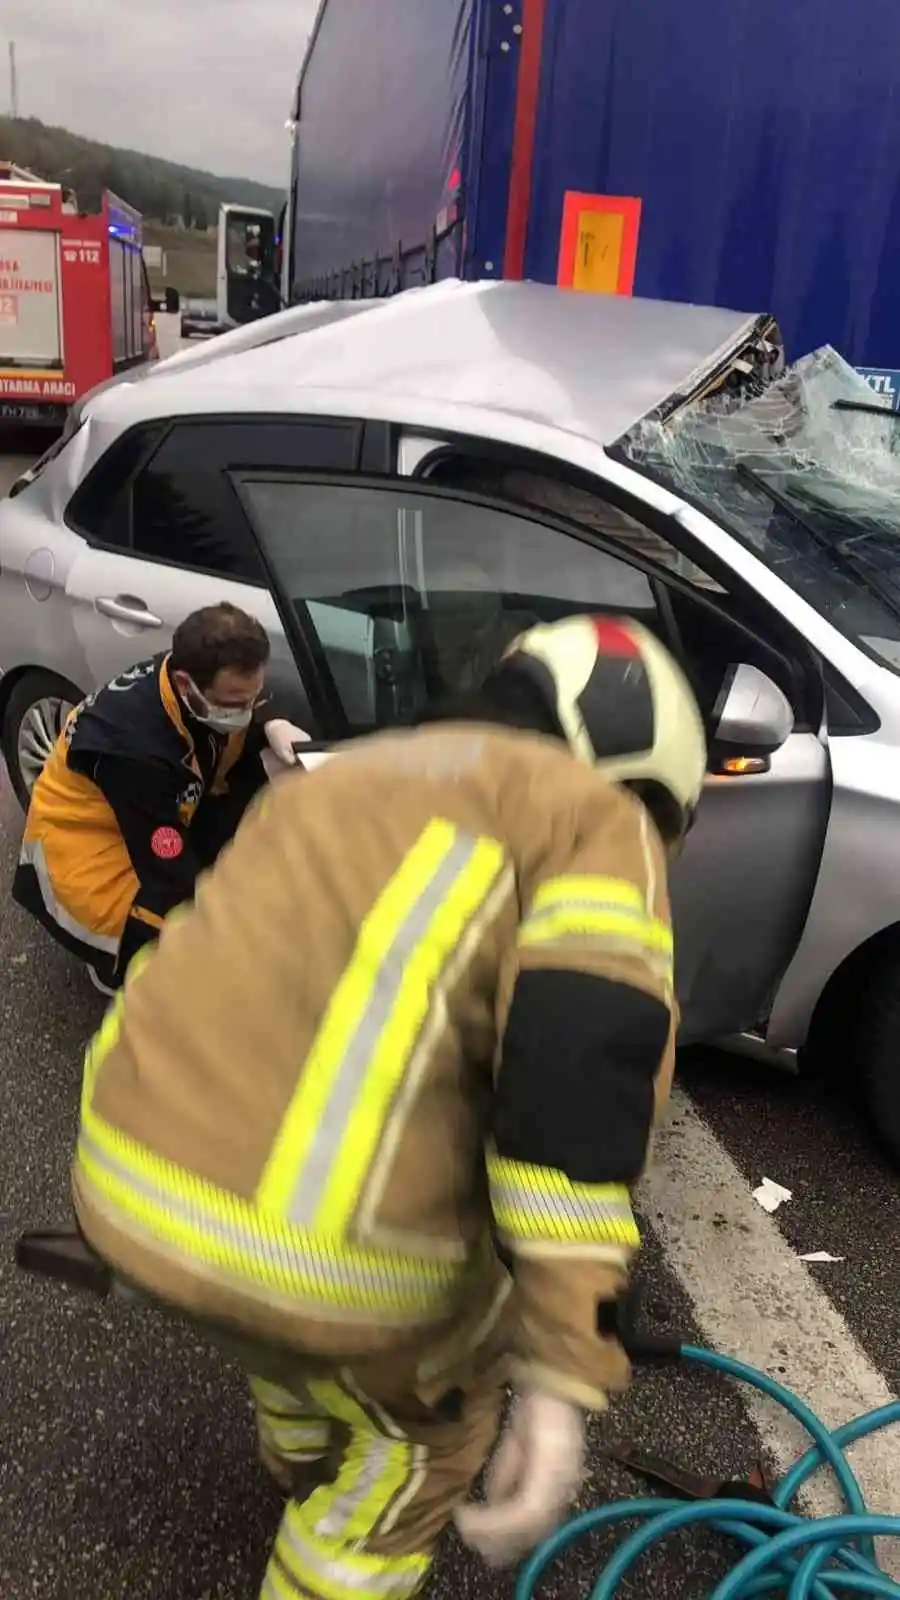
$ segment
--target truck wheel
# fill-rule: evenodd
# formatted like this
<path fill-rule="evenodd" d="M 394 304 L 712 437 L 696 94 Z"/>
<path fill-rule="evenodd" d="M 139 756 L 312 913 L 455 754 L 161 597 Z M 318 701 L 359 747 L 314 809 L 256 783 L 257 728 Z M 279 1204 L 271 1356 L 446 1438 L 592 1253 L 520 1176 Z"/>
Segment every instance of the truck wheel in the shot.
<path fill-rule="evenodd" d="M 52 672 L 36 669 L 25 674 L 13 687 L 6 705 L 0 740 L 12 787 L 23 809 L 27 809 L 32 789 L 70 712 L 84 697 L 83 692 Z"/>
<path fill-rule="evenodd" d="M 879 940 L 874 948 L 862 951 L 852 958 L 831 994 L 825 993 L 802 1056 L 814 1071 L 820 1071 L 835 1086 L 865 1104 L 875 1132 L 900 1168 L 900 935 L 890 934 Z"/>

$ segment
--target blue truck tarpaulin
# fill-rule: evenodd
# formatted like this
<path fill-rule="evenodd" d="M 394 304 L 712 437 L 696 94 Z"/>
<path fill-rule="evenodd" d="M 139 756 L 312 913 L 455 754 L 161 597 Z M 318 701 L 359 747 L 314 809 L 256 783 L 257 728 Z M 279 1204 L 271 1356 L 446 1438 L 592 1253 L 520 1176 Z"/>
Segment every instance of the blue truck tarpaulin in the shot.
<path fill-rule="evenodd" d="M 445 215 L 449 226 L 462 178 L 463 147 L 468 110 L 474 0 L 328 0 L 321 7 L 298 90 L 299 119 L 295 155 L 293 236 L 297 275 L 307 281 L 353 263 L 391 257 L 398 246 L 420 246 Z"/>
<path fill-rule="evenodd" d="M 635 294 L 776 313 L 791 357 L 829 342 L 854 363 L 900 362 L 900 327 L 893 267 L 900 254 L 900 7 L 894 0 L 688 0 L 675 7 L 643 0 L 542 0 L 544 43 L 525 274 L 551 282 L 556 268 L 559 216 L 567 189 L 639 197 L 643 206 Z"/>
<path fill-rule="evenodd" d="M 677 6 L 641 0 L 325 0 L 302 75 L 294 156 L 291 294 L 296 299 L 384 294 L 444 276 L 558 278 L 566 195 L 640 202 L 634 294 L 776 315 L 791 358 L 829 343 L 856 366 L 900 368 L 900 324 L 892 265 L 900 256 L 900 2 L 890 0 L 684 0 Z"/>

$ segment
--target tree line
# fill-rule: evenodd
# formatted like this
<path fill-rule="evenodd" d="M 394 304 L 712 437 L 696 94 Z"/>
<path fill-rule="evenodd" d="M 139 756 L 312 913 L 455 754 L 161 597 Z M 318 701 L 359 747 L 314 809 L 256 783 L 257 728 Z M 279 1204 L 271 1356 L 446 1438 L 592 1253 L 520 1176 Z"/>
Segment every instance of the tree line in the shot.
<path fill-rule="evenodd" d="M 93 141 L 35 119 L 0 116 L 0 159 L 12 161 L 35 172 L 40 177 L 63 184 L 74 190 L 82 210 L 97 209 L 103 189 L 109 189 L 149 218 L 190 229 L 204 229 L 215 224 L 220 202 L 227 201 L 262 207 L 277 212 L 283 200 L 280 190 L 245 179 L 223 177 L 129 150 Z"/>

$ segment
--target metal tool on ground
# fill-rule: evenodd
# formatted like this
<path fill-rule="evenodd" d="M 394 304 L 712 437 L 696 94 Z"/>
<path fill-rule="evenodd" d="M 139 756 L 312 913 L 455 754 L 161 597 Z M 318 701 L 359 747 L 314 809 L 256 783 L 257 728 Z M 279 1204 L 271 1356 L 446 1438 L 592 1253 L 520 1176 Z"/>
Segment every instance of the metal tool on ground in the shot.
<path fill-rule="evenodd" d="M 792 1600 L 833 1600 L 852 1594 L 900 1598 L 900 1586 L 877 1563 L 873 1542 L 876 1537 L 900 1538 L 900 1515 L 872 1514 L 844 1452 L 855 1441 L 900 1421 L 900 1401 L 894 1401 L 831 1432 L 801 1399 L 765 1373 L 725 1355 L 672 1338 L 641 1334 L 630 1307 L 619 1320 L 619 1337 L 633 1361 L 684 1361 L 716 1371 L 753 1387 L 785 1408 L 808 1432 L 813 1444 L 769 1492 L 760 1473 L 748 1481 L 717 1484 L 627 1446 L 614 1447 L 607 1453 L 648 1480 L 675 1491 L 679 1498 L 643 1498 L 615 1502 L 589 1511 L 571 1520 L 536 1551 L 518 1575 L 514 1600 L 539 1600 L 541 1580 L 551 1564 L 581 1537 L 624 1523 L 639 1523 L 606 1564 L 587 1600 L 613 1600 L 643 1554 L 671 1533 L 706 1524 L 748 1548 L 746 1553 L 711 1593 L 708 1600 L 744 1600 L 773 1592 Z M 830 1468 L 846 1506 L 842 1515 L 811 1520 L 790 1509 L 803 1485 L 822 1465 Z"/>

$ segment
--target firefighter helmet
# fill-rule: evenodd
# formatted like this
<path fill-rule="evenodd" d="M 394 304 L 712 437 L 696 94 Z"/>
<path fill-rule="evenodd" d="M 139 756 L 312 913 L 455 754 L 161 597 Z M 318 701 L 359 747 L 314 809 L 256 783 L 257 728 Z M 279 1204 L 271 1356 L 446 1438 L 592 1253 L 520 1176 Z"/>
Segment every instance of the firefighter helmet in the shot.
<path fill-rule="evenodd" d="M 688 828 L 701 791 L 706 765 L 706 744 L 701 714 L 688 681 L 670 653 L 647 628 L 630 618 L 598 616 L 575 616 L 556 623 L 536 625 L 515 639 L 505 652 L 501 670 L 512 668 L 527 675 L 548 702 L 573 753 L 615 783 L 627 784 L 640 794 L 668 842 L 675 842 Z"/>

